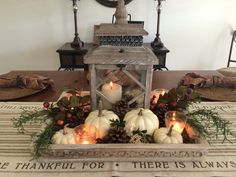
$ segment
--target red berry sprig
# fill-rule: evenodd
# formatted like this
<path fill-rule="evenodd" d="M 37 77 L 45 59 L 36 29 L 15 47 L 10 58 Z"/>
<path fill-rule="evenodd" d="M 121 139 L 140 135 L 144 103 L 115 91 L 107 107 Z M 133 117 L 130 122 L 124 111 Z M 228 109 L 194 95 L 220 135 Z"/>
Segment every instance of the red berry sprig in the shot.
<path fill-rule="evenodd" d="M 49 109 L 50 105 L 50 103 L 49 102 L 45 102 L 44 101 L 43 106 L 45 109 Z"/>

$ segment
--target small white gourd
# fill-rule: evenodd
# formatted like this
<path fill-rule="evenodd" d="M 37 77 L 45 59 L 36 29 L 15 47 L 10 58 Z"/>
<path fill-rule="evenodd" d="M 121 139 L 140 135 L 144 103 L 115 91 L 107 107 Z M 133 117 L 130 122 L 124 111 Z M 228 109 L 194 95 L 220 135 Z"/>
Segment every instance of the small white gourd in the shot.
<path fill-rule="evenodd" d="M 96 127 L 96 140 L 97 138 L 101 138 L 101 139 L 108 134 L 108 132 L 111 126 L 111 121 L 109 120 L 119 120 L 119 118 L 114 112 L 106 110 L 102 110 L 101 108 L 101 104 L 99 104 L 99 110 L 92 111 L 88 116 L 85 121 L 86 126 L 87 125 L 90 125 Z"/>
<path fill-rule="evenodd" d="M 71 128 L 66 127 L 68 126 L 68 124 L 64 126 L 64 128 L 58 131 L 54 134 L 52 138 L 52 142 L 55 144 L 76 144 L 75 138 L 74 136 L 74 132 L 73 134 L 74 130 Z"/>
<path fill-rule="evenodd" d="M 167 128 L 161 127 L 163 128 L 157 129 L 155 130 L 153 136 L 154 141 L 155 143 L 164 144 L 183 144 L 183 138 L 181 134 L 177 131 L 173 129 L 173 124 L 169 129 Z"/>
<path fill-rule="evenodd" d="M 151 110 L 147 109 L 140 108 L 138 109 L 132 110 L 126 114 L 124 118 L 125 124 L 125 129 L 128 135 L 132 135 L 133 131 L 138 130 L 142 131 L 145 130 L 147 131 L 147 134 L 152 135 L 155 129 L 159 128 L 159 122 L 158 118 Z"/>

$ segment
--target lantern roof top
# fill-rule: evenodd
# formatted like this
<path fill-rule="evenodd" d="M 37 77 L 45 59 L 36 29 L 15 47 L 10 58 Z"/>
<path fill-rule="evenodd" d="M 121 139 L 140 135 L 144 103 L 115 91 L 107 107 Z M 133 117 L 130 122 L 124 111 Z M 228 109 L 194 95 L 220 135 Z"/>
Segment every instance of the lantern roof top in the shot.
<path fill-rule="evenodd" d="M 119 64 L 134 65 L 155 65 L 159 64 L 159 61 L 154 54 L 150 49 L 143 46 L 136 47 L 124 46 L 98 46 L 87 53 L 84 58 L 84 63 L 87 64 L 101 64 L 106 65 L 110 64 L 115 65 Z"/>
<path fill-rule="evenodd" d="M 99 25 L 95 32 L 95 36 L 143 36 L 148 35 L 148 33 L 147 31 L 143 29 L 143 24 L 108 24 L 104 23 Z"/>

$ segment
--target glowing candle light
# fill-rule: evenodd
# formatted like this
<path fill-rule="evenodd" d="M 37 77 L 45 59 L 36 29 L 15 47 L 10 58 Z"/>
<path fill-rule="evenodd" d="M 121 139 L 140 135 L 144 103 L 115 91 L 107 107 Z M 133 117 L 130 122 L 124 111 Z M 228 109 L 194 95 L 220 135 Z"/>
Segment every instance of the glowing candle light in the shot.
<path fill-rule="evenodd" d="M 121 100 L 122 96 L 122 89 L 121 85 L 111 82 L 109 83 L 107 83 L 102 86 L 102 91 L 101 89 L 102 94 L 109 100 L 103 99 L 102 100 L 103 104 L 103 108 L 106 109 L 110 109 L 112 108 L 112 104 L 113 104 L 118 101 Z"/>
<path fill-rule="evenodd" d="M 184 127 L 182 127 L 180 123 L 176 122 L 172 124 L 174 125 L 173 128 L 174 129 L 176 130 L 180 133 L 182 133 Z"/>
<path fill-rule="evenodd" d="M 96 128 L 91 126 L 92 125 L 87 125 L 84 124 L 77 126 L 74 131 L 75 133 L 76 144 L 95 144 L 96 142 L 95 136 Z"/>
<path fill-rule="evenodd" d="M 112 91 L 113 87 L 113 84 L 111 80 L 110 84 L 110 88 Z"/>
<path fill-rule="evenodd" d="M 173 129 L 179 132 L 180 133 L 182 133 L 186 123 L 186 117 L 184 113 L 175 111 L 170 111 L 165 114 L 165 124 L 167 128 L 170 128 L 173 124 Z"/>
<path fill-rule="evenodd" d="M 87 140 L 83 140 L 83 142 L 82 140 L 80 144 L 95 144 L 90 142 L 92 141 Z"/>

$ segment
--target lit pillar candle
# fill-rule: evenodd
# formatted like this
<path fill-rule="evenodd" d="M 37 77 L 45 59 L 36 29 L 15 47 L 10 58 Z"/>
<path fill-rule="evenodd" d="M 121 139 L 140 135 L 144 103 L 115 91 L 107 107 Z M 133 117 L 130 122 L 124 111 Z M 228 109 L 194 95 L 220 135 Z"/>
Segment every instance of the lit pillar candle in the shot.
<path fill-rule="evenodd" d="M 176 111 L 170 111 L 165 114 L 165 124 L 167 128 L 170 128 L 173 124 L 173 129 L 177 131 L 181 134 L 182 133 L 186 123 L 186 117 L 184 113 Z"/>
<path fill-rule="evenodd" d="M 121 85 L 115 83 L 109 82 L 111 83 L 107 83 L 102 86 L 102 90 L 101 91 L 104 96 L 109 100 L 109 103 L 106 99 L 102 99 L 103 103 L 103 109 L 110 109 L 112 108 L 112 104 L 113 104 L 118 101 L 121 100 L 122 96 L 122 89 Z"/>

